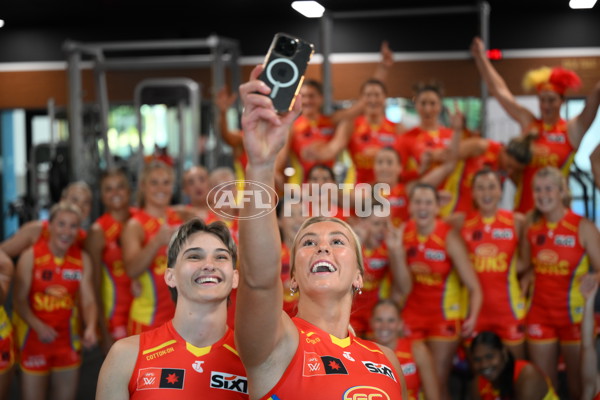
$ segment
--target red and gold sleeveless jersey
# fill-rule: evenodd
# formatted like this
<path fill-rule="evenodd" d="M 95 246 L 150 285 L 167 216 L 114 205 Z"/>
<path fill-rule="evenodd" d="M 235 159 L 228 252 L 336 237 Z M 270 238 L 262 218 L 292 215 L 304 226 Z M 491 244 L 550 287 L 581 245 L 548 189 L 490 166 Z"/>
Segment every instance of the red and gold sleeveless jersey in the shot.
<path fill-rule="evenodd" d="M 356 175 L 356 181 L 353 183 L 373 183 L 375 179 L 373 170 L 375 154 L 380 148 L 387 147 L 396 147 L 398 138 L 396 131 L 396 124 L 386 119 L 378 126 L 373 126 L 369 124 L 365 116 L 359 116 L 354 121 L 354 129 L 348 147 L 349 153 L 352 160 Z"/>
<path fill-rule="evenodd" d="M 408 195 L 405 184 L 401 182 L 390 188 L 390 193 L 382 196 L 390 202 L 390 216 L 392 224 L 396 227 L 398 227 L 409 219 L 408 204 Z"/>
<path fill-rule="evenodd" d="M 569 140 L 567 132 L 567 122 L 562 119 L 555 125 L 551 126 L 546 125 L 540 120 L 535 120 L 530 130 L 538 135 L 532 144 L 533 158 L 529 165 L 525 166 L 521 180 L 517 186 L 517 191 L 515 197 L 515 211 L 525 213 L 534 208 L 533 191 L 532 187 L 534 174 L 540 169 L 547 166 L 554 166 L 561 170 L 564 176 L 568 177 L 570 167 L 573 162 L 575 154 L 575 150 Z"/>
<path fill-rule="evenodd" d="M 492 386 L 492 383 L 488 380 L 481 376 L 478 376 L 478 389 L 481 400 L 501 400 L 500 391 Z M 531 363 L 525 360 L 515 360 L 513 378 L 513 382 L 516 383 L 520 375 L 523 368 Z M 547 377 L 546 380 L 548 387 L 548 391 L 543 400 L 558 400 L 559 398 L 555 392 L 551 383 Z"/>
<path fill-rule="evenodd" d="M 495 216 L 489 219 L 483 218 L 479 212 L 472 212 L 467 214 L 461 233 L 466 243 L 471 261 L 479 279 L 483 295 L 483 301 L 478 320 L 490 319 L 495 321 L 504 320 L 514 321 L 523 319 L 525 312 L 525 305 L 517 277 L 516 265 L 518 257 L 517 249 L 519 241 L 517 235 L 513 213 L 506 210 L 498 210 Z"/>
<path fill-rule="evenodd" d="M 141 286 L 141 294 L 133 299 L 130 311 L 130 319 L 147 327 L 155 327 L 164 323 L 172 318 L 174 314 L 175 306 L 168 288 L 164 280 L 164 274 L 167 267 L 167 246 L 163 245 L 157 252 L 153 260 L 148 269 L 141 274 L 137 279 Z M 159 230 L 161 225 L 165 223 L 174 226 L 178 226 L 183 222 L 174 210 L 168 208 L 166 221 L 152 216 L 141 210 L 136 213 L 132 217 L 140 222 L 144 231 L 144 246 L 156 235 Z"/>
<path fill-rule="evenodd" d="M 437 130 L 431 131 L 427 131 L 417 126 L 402 135 L 398 143 L 397 150 L 401 156 L 403 168 L 402 177 L 406 183 L 419 177 L 418 169 L 421 162 L 422 156 L 425 151 L 430 150 L 444 148 L 448 147 L 452 137 L 453 132 L 451 128 L 441 127 Z"/>
<path fill-rule="evenodd" d="M 412 350 L 412 340 L 403 337 L 398 339 L 397 344 L 395 349 L 395 353 L 401 365 L 409 397 L 409 400 L 418 400 L 421 387 L 421 382 L 415 359 L 414 358 Z"/>
<path fill-rule="evenodd" d="M 42 229 L 40 235 L 37 240 L 36 244 L 40 241 L 47 241 L 50 235 L 49 228 L 49 220 L 42 220 Z M 75 244 L 80 247 L 83 248 L 87 236 L 87 232 L 84 228 L 79 228 L 77 236 L 75 240 Z"/>
<path fill-rule="evenodd" d="M 477 172 L 487 166 L 496 172 L 499 168 L 499 156 L 504 144 L 489 139 L 486 151 L 481 155 L 458 162 L 456 167 L 443 184 L 442 189 L 451 194 L 451 200 L 440 210 L 440 215 L 449 215 L 455 212 L 462 212 L 466 213 L 473 209 L 472 184 L 473 176 Z"/>
<path fill-rule="evenodd" d="M 580 220 L 584 218 L 567 209 L 565 216 L 556 223 L 549 223 L 543 218 L 528 228 L 527 239 L 531 247 L 531 254 L 535 277 L 530 309 L 528 313 L 528 323 L 535 323 L 557 325 L 568 325 L 582 322 L 584 300 L 579 288 L 581 277 L 589 271 L 590 267 L 589 258 L 579 240 L 578 234 Z"/>
<path fill-rule="evenodd" d="M 387 247 L 383 241 L 378 248 L 370 249 L 363 246 L 362 250 L 363 254 L 363 261 L 364 269 L 362 294 L 355 296 L 352 306 L 350 321 L 351 326 L 359 333 L 366 333 L 369 328 L 369 322 L 371 315 L 372 309 L 382 297 L 381 293 L 383 281 L 387 276 L 389 269 L 389 259 Z"/>
<path fill-rule="evenodd" d="M 401 399 L 401 384 L 392 364 L 375 343 L 360 339 L 351 334 L 346 338 L 340 339 L 299 318 L 292 318 L 299 332 L 299 341 L 298 348 L 288 367 L 275 387 L 261 399 L 282 400 L 305 398 L 310 399 Z"/>
<path fill-rule="evenodd" d="M 130 399 L 159 400 L 167 399 L 172 400 L 197 398 L 204 399 L 248 399 L 248 391 L 246 373 L 234 345 L 233 331 L 229 329 L 222 339 L 210 346 L 198 347 L 186 342 L 175 330 L 170 320 L 159 327 L 140 334 L 140 345 L 137 361 L 128 385 Z"/>
<path fill-rule="evenodd" d="M 415 222 L 411 219 L 405 227 L 403 241 L 406 253 L 406 262 L 412 276 L 413 282 L 412 289 L 406 300 L 402 313 L 403 318 L 408 323 L 423 318 L 439 320 L 458 320 L 460 316 L 460 281 L 446 250 L 446 238 L 451 226 L 439 218 L 432 233 L 426 237 L 418 235 Z"/>
<path fill-rule="evenodd" d="M 78 347 L 79 340 L 78 333 L 77 309 L 78 305 L 80 283 L 83 275 L 83 267 L 82 250 L 77 244 L 70 247 L 64 257 L 60 258 L 53 255 L 46 241 L 39 241 L 33 248 L 33 274 L 28 297 L 31 310 L 37 318 L 57 331 L 58 335 L 53 344 Z M 25 325 L 25 321 L 20 318 L 15 318 L 17 333 L 20 345 L 24 343 L 27 337 L 32 336 L 37 339 L 37 333 Z"/>
<path fill-rule="evenodd" d="M 329 116 L 321 115 L 315 120 L 310 120 L 301 114 L 294 122 L 292 126 L 292 133 L 290 146 L 291 150 L 290 164 L 294 168 L 295 174 L 289 180 L 290 183 L 302 183 L 306 181 L 308 172 L 315 164 L 324 164 L 332 168 L 337 155 L 332 155 L 331 159 L 324 162 L 307 161 L 302 158 L 302 152 L 305 147 L 317 142 L 325 143 L 331 140 L 335 131 L 335 126 L 332 120 Z"/>
<path fill-rule="evenodd" d="M 109 213 L 105 213 L 96 220 L 104 232 L 104 236 L 105 244 L 102 255 L 101 300 L 103 301 L 105 317 L 109 322 L 115 319 L 123 326 L 127 326 L 126 325 L 133 296 L 131 292 L 131 278 L 127 275 L 123 264 L 122 251 L 119 241 L 119 238 L 123 227 L 123 223 L 117 220 Z M 129 214 L 134 215 L 138 210 L 130 207 Z"/>

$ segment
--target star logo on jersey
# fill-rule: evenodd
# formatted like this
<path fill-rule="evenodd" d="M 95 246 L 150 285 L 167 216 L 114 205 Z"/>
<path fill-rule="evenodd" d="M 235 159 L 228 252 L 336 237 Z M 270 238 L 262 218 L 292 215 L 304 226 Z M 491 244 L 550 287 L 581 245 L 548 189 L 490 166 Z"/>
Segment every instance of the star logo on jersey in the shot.
<path fill-rule="evenodd" d="M 344 365 L 340 359 L 330 356 L 322 356 L 321 359 L 323 362 L 326 375 L 333 374 L 348 374 L 348 373 Z"/>
<path fill-rule="evenodd" d="M 181 369 L 171 369 L 163 368 L 161 374 L 160 384 L 159 388 L 178 389 L 183 389 L 185 370 Z"/>
<path fill-rule="evenodd" d="M 304 359 L 303 376 L 309 377 L 312 376 L 335 375 L 343 374 L 346 375 L 348 374 L 347 370 L 340 358 L 329 356 L 321 356 L 313 352 L 304 352 Z"/>

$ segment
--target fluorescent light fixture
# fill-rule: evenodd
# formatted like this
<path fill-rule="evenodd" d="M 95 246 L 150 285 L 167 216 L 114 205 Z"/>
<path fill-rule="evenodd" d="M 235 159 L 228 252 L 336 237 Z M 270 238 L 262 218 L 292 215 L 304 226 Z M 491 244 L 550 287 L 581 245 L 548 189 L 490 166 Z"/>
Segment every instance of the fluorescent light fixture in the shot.
<path fill-rule="evenodd" d="M 571 9 L 589 9 L 593 8 L 597 0 L 570 0 L 569 5 Z"/>
<path fill-rule="evenodd" d="M 291 5 L 295 10 L 306 17 L 311 18 L 319 18 L 323 16 L 325 9 L 322 5 L 315 1 L 293 1 Z"/>

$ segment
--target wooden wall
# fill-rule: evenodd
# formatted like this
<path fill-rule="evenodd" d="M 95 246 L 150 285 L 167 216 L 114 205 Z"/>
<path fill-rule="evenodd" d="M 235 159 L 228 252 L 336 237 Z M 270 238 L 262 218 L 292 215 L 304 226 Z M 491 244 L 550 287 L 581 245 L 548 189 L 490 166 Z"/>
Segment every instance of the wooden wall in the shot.
<path fill-rule="evenodd" d="M 479 96 L 480 84 L 479 75 L 472 60 L 448 60 L 444 61 L 410 61 L 396 62 L 389 74 L 387 83 L 389 97 L 412 97 L 412 87 L 415 83 L 435 80 L 443 85 L 446 96 Z M 0 72 L 0 109 L 24 108 L 29 109 L 44 109 L 49 98 L 54 98 L 57 106 L 66 106 L 68 102 L 68 79 L 66 70 L 51 70 L 49 71 L 20 71 Z M 567 94 L 571 96 L 584 97 L 600 79 L 600 56 L 588 57 L 538 58 L 516 58 L 494 61 L 494 64 L 515 95 L 524 94 L 521 87 L 522 76 L 530 69 L 546 65 L 551 66 L 561 65 L 574 70 L 580 75 L 584 86 L 577 92 Z M 135 85 L 144 79 L 154 77 L 187 77 L 202 83 L 204 97 L 209 96 L 207 91 L 210 86 L 210 72 L 207 68 L 195 70 L 131 71 L 112 71 L 107 74 L 108 90 L 110 102 L 132 102 Z M 358 95 L 361 83 L 369 77 L 375 68 L 375 63 L 341 63 L 332 65 L 333 100 L 355 99 Z M 82 74 L 84 101 L 89 102 L 95 100 L 95 90 L 92 72 L 85 69 Z M 308 66 L 307 77 L 322 80 L 321 65 L 316 64 Z M 242 78 L 247 80 L 252 66 L 244 66 L 242 70 Z"/>

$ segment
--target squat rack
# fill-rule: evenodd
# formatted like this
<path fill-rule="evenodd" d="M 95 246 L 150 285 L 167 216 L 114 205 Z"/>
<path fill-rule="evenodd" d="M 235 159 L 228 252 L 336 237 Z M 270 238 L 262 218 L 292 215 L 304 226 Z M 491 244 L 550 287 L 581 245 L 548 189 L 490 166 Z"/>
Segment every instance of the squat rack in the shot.
<path fill-rule="evenodd" d="M 87 170 L 84 154 L 81 150 L 84 144 L 83 131 L 83 115 L 84 111 L 81 69 L 88 67 L 90 61 L 84 62 L 83 57 L 91 57 L 91 61 L 96 89 L 96 101 L 99 109 L 101 138 L 104 142 L 104 157 L 107 167 L 112 167 L 114 163 L 107 141 L 109 103 L 106 76 L 106 71 L 113 70 L 181 69 L 211 67 L 211 96 L 214 104 L 218 90 L 222 88 L 226 79 L 225 68 L 230 67 L 231 87 L 238 87 L 241 82 L 241 69 L 239 65 L 240 50 L 238 41 L 231 39 L 212 35 L 206 38 L 194 39 L 86 43 L 68 40 L 63 43 L 63 50 L 67 54 L 68 64 L 68 80 L 69 102 L 68 106 L 69 140 L 72 179 L 77 180 L 95 181 L 93 176 L 85 176 Z M 209 137 L 215 145 L 215 151 L 207 153 L 207 167 L 211 168 L 216 165 L 218 157 L 223 149 L 219 134 L 219 115 L 213 111 L 211 118 L 212 129 L 208 131 Z M 210 54 L 201 54 L 138 56 L 107 57 L 107 52 L 116 53 L 143 51 L 147 53 L 154 51 L 182 51 L 189 52 L 196 49 L 208 50 Z M 195 132 L 200 133 L 199 120 Z"/>

